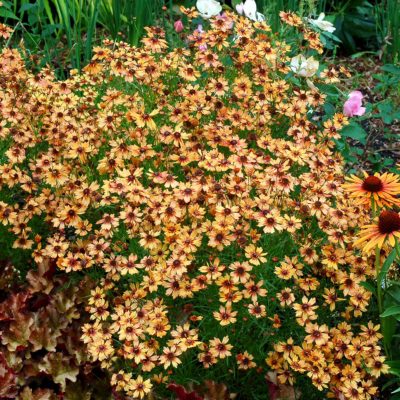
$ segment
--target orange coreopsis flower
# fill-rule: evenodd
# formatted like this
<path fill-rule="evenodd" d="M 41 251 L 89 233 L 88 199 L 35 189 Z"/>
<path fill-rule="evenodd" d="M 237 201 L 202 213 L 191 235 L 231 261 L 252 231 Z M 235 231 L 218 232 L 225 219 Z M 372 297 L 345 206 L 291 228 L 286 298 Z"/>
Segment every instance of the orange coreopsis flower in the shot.
<path fill-rule="evenodd" d="M 232 311 L 231 307 L 227 306 L 226 307 L 220 306 L 219 311 L 217 311 L 213 312 L 213 315 L 216 320 L 219 321 L 222 326 L 228 325 L 236 322 L 236 317 L 238 313 L 237 311 Z"/>
<path fill-rule="evenodd" d="M 203 367 L 207 369 L 208 368 L 214 364 L 216 364 L 218 360 L 216 356 L 209 351 L 205 352 L 203 352 L 198 354 L 198 359 L 203 365 Z"/>
<path fill-rule="evenodd" d="M 106 360 L 107 358 L 112 356 L 114 353 L 114 349 L 111 343 L 111 341 L 107 340 L 99 339 L 92 342 L 94 343 L 89 343 L 89 350 L 92 355 L 92 357 L 100 361 Z"/>
<path fill-rule="evenodd" d="M 396 243 L 400 238 L 400 214 L 394 211 L 383 210 L 375 223 L 369 225 L 365 225 L 361 230 L 359 234 L 359 239 L 355 241 L 354 246 L 361 246 L 366 253 L 377 246 L 380 248 L 387 242 L 390 246 L 394 247 Z"/>
<path fill-rule="evenodd" d="M 179 71 L 179 75 L 184 79 L 187 81 L 196 81 L 200 76 L 201 75 L 199 71 L 195 69 L 191 64 L 180 67 Z"/>
<path fill-rule="evenodd" d="M 255 245 L 251 244 L 245 248 L 246 256 L 246 257 L 249 261 L 249 263 L 255 265 L 259 265 L 262 263 L 266 262 L 266 258 L 265 256 L 266 254 L 261 247 L 256 247 Z"/>
<path fill-rule="evenodd" d="M 262 280 L 256 283 L 251 280 L 245 284 L 245 288 L 243 291 L 244 298 L 249 298 L 254 302 L 257 300 L 258 296 L 264 297 L 267 293 L 266 289 L 262 287 L 264 283 Z"/>
<path fill-rule="evenodd" d="M 396 197 L 400 194 L 400 177 L 394 174 L 389 173 L 369 175 L 364 172 L 364 180 L 354 175 L 346 178 L 347 183 L 343 185 L 344 189 L 361 204 L 365 204 L 370 206 L 373 200 L 378 207 L 386 207 L 394 205 L 400 205 L 400 199 Z"/>
<path fill-rule="evenodd" d="M 384 357 L 380 356 L 376 357 L 374 357 L 367 360 L 367 365 L 370 369 L 371 371 L 371 375 L 378 377 L 382 374 L 385 374 L 389 372 L 389 367 L 388 365 L 384 363 L 385 359 Z"/>
<path fill-rule="evenodd" d="M 300 323 L 303 325 L 305 321 L 309 320 L 313 320 L 317 319 L 317 317 L 315 311 L 318 307 L 315 303 L 316 303 L 316 298 L 313 298 L 309 299 L 305 296 L 303 296 L 301 304 L 295 302 L 292 306 L 296 313 L 296 317 L 298 318 Z"/>
<path fill-rule="evenodd" d="M 321 346 L 327 343 L 329 339 L 328 327 L 325 325 L 318 326 L 318 324 L 308 323 L 305 327 L 305 331 L 309 334 L 305 337 L 305 341 L 308 343 L 314 343 L 318 346 Z"/>
<path fill-rule="evenodd" d="M 140 107 L 135 109 L 131 109 L 126 115 L 127 120 L 133 122 L 140 128 L 146 127 L 152 130 L 156 130 L 156 124 L 153 119 L 152 117 L 153 117 L 158 114 L 158 110 L 156 109 L 150 112 L 146 112 L 144 107 L 143 105 Z"/>
<path fill-rule="evenodd" d="M 131 379 L 131 375 L 130 373 L 126 373 L 122 370 L 121 370 L 117 373 L 112 375 L 111 380 L 111 385 L 115 386 L 118 390 L 125 389 L 125 388 L 130 380 Z"/>
<path fill-rule="evenodd" d="M 258 302 L 254 302 L 248 306 L 249 312 L 251 315 L 257 318 L 261 318 L 266 316 L 267 314 L 265 305 L 261 304 L 258 304 Z"/>
<path fill-rule="evenodd" d="M 277 294 L 277 298 L 280 302 L 281 307 L 289 306 L 295 301 L 295 297 L 291 289 L 290 288 L 286 288 L 282 290 Z"/>
<path fill-rule="evenodd" d="M 225 336 L 222 340 L 218 338 L 212 339 L 209 344 L 210 351 L 214 356 L 222 359 L 231 356 L 231 352 L 230 351 L 233 347 L 229 342 L 229 337 Z"/>
<path fill-rule="evenodd" d="M 237 362 L 238 366 L 238 369 L 245 370 L 252 369 L 250 368 L 255 368 L 257 364 L 253 361 L 254 358 L 255 357 L 246 351 L 243 353 L 239 353 L 236 357 Z"/>
<path fill-rule="evenodd" d="M 182 354 L 182 350 L 179 348 L 181 347 L 173 346 L 171 347 L 165 347 L 161 356 L 160 357 L 160 362 L 164 367 L 166 369 L 170 366 L 177 367 L 182 362 L 178 356 Z"/>
<path fill-rule="evenodd" d="M 12 28 L 2 23 L 0 23 L 0 38 L 7 39 L 10 37 L 13 30 Z"/>
<path fill-rule="evenodd" d="M 128 390 L 128 393 L 132 395 L 134 398 L 138 398 L 140 399 L 144 398 L 146 394 L 150 392 L 153 385 L 151 383 L 150 379 L 144 380 L 143 377 L 139 375 L 136 379 L 134 379 L 130 380 L 127 386 Z"/>

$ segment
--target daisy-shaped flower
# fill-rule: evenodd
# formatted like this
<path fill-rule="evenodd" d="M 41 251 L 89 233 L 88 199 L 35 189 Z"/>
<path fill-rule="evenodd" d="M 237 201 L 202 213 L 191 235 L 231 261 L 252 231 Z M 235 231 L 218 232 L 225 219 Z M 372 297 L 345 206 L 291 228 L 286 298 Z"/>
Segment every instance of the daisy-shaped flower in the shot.
<path fill-rule="evenodd" d="M 388 242 L 391 246 L 395 246 L 396 242 L 400 237 L 400 216 L 398 212 L 387 210 L 383 210 L 380 215 L 377 222 L 363 227 L 359 235 L 359 239 L 355 242 L 355 246 L 363 245 L 363 251 L 368 252 L 376 246 L 382 249 L 383 243 Z"/>
<path fill-rule="evenodd" d="M 369 175 L 364 171 L 364 179 L 358 177 L 354 175 L 346 178 L 347 183 L 343 185 L 344 190 L 350 193 L 351 198 L 352 197 L 358 198 L 359 203 L 369 205 L 374 201 L 376 205 L 380 207 L 396 205 L 400 205 L 400 199 L 395 197 L 400 194 L 400 181 L 399 176 L 389 173 Z"/>

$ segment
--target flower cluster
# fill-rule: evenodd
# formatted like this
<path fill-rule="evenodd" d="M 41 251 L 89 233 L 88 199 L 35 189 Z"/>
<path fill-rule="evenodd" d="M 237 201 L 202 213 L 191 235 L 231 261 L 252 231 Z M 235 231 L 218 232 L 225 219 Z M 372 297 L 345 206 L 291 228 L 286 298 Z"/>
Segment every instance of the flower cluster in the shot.
<path fill-rule="evenodd" d="M 375 378 L 387 369 L 381 355 L 379 326 L 361 317 L 368 309 L 371 293 L 361 284 L 375 273 L 366 256 L 359 256 L 352 245 L 355 228 L 367 221 L 368 209 L 343 191 L 343 160 L 335 150 L 334 140 L 348 120 L 342 113 L 320 118 L 326 95 L 318 89 L 318 84 L 338 81 L 342 72 L 334 66 L 307 77 L 313 82 L 308 87 L 302 76 L 294 77 L 290 65 L 296 51 L 264 23 L 229 13 L 210 19 L 208 29 L 194 31 L 187 39 L 187 47 L 170 49 L 161 28 L 148 28 L 141 48 L 110 42 L 94 50 L 93 60 L 80 75 L 75 70 L 67 81 L 57 81 L 49 68 L 35 75 L 26 69 L 19 52 L 4 48 L 0 60 L 0 144 L 2 151 L 0 170 L 0 224 L 13 236 L 12 251 L 29 251 L 37 264 L 50 258 L 61 270 L 77 274 L 91 273 L 99 279 L 86 305 L 91 320 L 82 327 L 82 337 L 92 358 L 114 373 L 111 382 L 115 389 L 139 399 L 169 380 L 178 380 L 186 366 L 196 366 L 187 380 L 216 376 L 233 374 L 233 383 L 274 369 L 278 382 L 292 384 L 304 374 L 318 390 L 325 390 L 332 398 L 369 399 L 377 393 Z M 282 13 L 282 19 L 302 32 L 311 49 L 319 52 L 322 47 L 318 39 L 295 14 Z M 198 15 L 193 8 L 184 10 L 188 20 Z"/>
<path fill-rule="evenodd" d="M 400 206 L 400 177 L 396 174 L 392 173 L 388 173 L 369 175 L 364 171 L 364 178 L 362 179 L 354 175 L 346 178 L 347 182 L 342 186 L 358 204 L 362 204 L 372 211 L 372 220 L 379 214 L 377 221 L 371 221 L 374 223 L 363 226 L 358 239 L 354 244 L 358 246 L 362 245 L 364 252 L 368 253 L 377 247 L 380 249 L 388 244 L 391 248 L 397 246 L 400 239 L 400 216 L 395 208 Z"/>

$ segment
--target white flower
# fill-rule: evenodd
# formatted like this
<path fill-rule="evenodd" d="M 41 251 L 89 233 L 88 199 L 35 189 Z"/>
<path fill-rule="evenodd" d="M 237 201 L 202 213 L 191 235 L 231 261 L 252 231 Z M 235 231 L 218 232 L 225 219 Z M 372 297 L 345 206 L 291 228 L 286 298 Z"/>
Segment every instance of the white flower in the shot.
<path fill-rule="evenodd" d="M 335 28 L 331 22 L 327 21 L 324 20 L 325 16 L 325 14 L 323 13 L 321 13 L 318 18 L 318 19 L 314 20 L 316 19 L 307 18 L 308 21 L 313 25 L 319 28 L 320 30 L 330 32 L 330 33 L 334 32 L 336 28 Z"/>
<path fill-rule="evenodd" d="M 295 57 L 292 58 L 290 66 L 291 70 L 297 74 L 298 75 L 304 77 L 308 77 L 306 78 L 313 76 L 317 71 L 319 67 L 319 62 L 312 57 L 310 57 L 307 59 L 302 55 L 300 54 Z"/>
<path fill-rule="evenodd" d="M 237 11 L 240 15 L 244 15 L 248 18 L 254 21 L 264 21 L 265 19 L 264 15 L 258 12 L 257 11 L 257 6 L 255 0 L 246 0 L 243 4 L 243 2 L 235 6 Z"/>
<path fill-rule="evenodd" d="M 207 19 L 220 14 L 222 10 L 222 6 L 221 5 L 218 1 L 214 0 L 197 0 L 196 6 L 200 14 L 203 18 L 207 18 Z"/>

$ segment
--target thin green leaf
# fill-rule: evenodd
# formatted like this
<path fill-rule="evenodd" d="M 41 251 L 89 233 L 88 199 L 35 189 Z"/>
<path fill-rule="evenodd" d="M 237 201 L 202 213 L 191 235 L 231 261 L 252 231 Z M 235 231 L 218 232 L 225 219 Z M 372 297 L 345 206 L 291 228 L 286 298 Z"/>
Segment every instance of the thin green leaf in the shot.
<path fill-rule="evenodd" d="M 397 250 L 393 249 L 385 261 L 382 267 L 377 279 L 378 279 L 379 284 L 381 284 L 388 271 L 394 260 L 396 256 L 396 251 Z"/>

